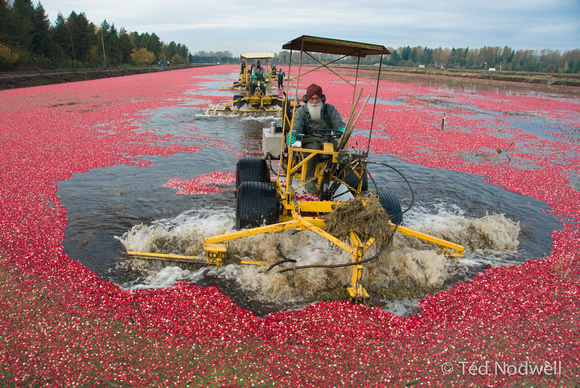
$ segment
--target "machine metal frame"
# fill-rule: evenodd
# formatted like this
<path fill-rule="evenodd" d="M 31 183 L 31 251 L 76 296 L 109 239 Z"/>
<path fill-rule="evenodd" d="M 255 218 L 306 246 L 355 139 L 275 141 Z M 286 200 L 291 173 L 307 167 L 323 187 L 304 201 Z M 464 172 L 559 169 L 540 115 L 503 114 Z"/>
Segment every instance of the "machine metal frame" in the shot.
<path fill-rule="evenodd" d="M 364 300 L 370 296 L 361 283 L 363 258 L 375 241 L 374 236 L 363 242 L 355 232 L 350 232 L 349 242 L 342 241 L 325 230 L 324 216 L 332 211 L 335 206 L 344 203 L 333 198 L 338 186 L 347 187 L 356 199 L 367 194 L 364 185 L 369 150 L 358 152 L 348 151 L 348 140 L 371 95 L 366 98 L 357 115 L 356 111 L 363 91 L 357 88 L 361 58 L 371 55 L 379 55 L 381 64 L 384 55 L 391 54 L 386 47 L 379 45 L 308 36 L 301 36 L 285 44 L 282 48 L 290 51 L 290 66 L 288 74 L 292 74 L 292 52 L 300 52 L 297 76 L 290 78 L 286 85 L 287 95 L 291 84 L 295 82 L 294 101 L 284 100 L 283 134 L 280 138 L 280 159 L 275 179 L 271 178 L 272 160 L 264 174 L 265 158 L 251 163 L 256 171 L 243 172 L 243 161 L 239 161 L 236 176 L 236 225 L 242 230 L 205 238 L 204 243 L 205 255 L 201 257 L 155 254 L 129 251 L 129 255 L 142 258 L 178 260 L 208 264 L 222 265 L 227 256 L 228 242 L 239 238 L 294 229 L 301 231 L 307 230 L 316 233 L 350 254 L 352 270 L 351 283 L 348 292 L 354 301 Z M 352 106 L 346 127 L 335 151 L 331 142 L 325 143 L 322 150 L 305 149 L 287 144 L 286 138 L 292 131 L 295 110 L 301 105 L 298 100 L 300 77 L 321 68 L 327 69 L 353 87 Z M 403 212 L 399 214 L 389 214 L 392 218 L 385 227 L 405 235 L 412 236 L 441 246 L 444 254 L 448 256 L 462 256 L 464 248 L 460 245 L 401 226 Z M 317 154 L 325 159 L 319 163 L 315 178 L 320 189 L 319 200 L 299 200 L 297 194 L 305 184 L 306 163 Z M 354 82 L 337 73 L 330 65 L 348 56 L 358 57 Z M 369 149 L 376 106 L 381 70 L 379 64 L 369 135 Z M 303 55 L 312 57 L 320 64 L 314 69 L 308 68 L 303 72 Z M 313 52 L 338 56 L 325 63 L 313 56 Z M 348 181 L 342 173 L 345 169 L 354 174 L 355 179 Z M 241 263 L 249 265 L 268 263 L 248 260 Z M 381 192 L 373 194 L 381 198 Z M 244 202 L 251 195 L 251 201 Z"/>
<path fill-rule="evenodd" d="M 278 115 L 280 114 L 284 99 L 277 95 L 272 94 L 271 91 L 276 88 L 274 87 L 271 80 L 278 74 L 271 69 L 270 61 L 276 54 L 269 52 L 264 53 L 243 53 L 240 57 L 243 68 L 238 81 L 234 82 L 233 86 L 225 88 L 220 88 L 220 90 L 231 90 L 238 91 L 242 94 L 235 94 L 232 101 L 223 103 L 223 107 L 217 107 L 207 110 L 212 114 L 237 112 L 231 107 L 242 108 L 247 105 L 250 110 L 239 110 L 243 113 L 264 113 Z M 250 95 L 251 82 L 250 61 L 259 61 L 265 62 L 263 66 L 268 72 L 268 78 L 263 81 L 259 81 L 254 94 Z M 264 92 L 260 87 L 264 86 Z"/>

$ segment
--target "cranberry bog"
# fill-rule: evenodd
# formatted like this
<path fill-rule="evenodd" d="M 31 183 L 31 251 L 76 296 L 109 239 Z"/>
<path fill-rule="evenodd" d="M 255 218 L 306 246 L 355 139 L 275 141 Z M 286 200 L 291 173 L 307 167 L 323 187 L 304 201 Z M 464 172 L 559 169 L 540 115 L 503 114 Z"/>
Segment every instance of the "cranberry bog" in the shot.
<path fill-rule="evenodd" d="M 368 307 L 340 300 L 309 304 L 300 309 L 282 310 L 259 316 L 240 306 L 217 287 L 179 280 L 166 287 L 128 288 L 107 273 L 116 267 L 85 264 L 64 250 L 70 214 L 58 189 L 90 172 L 109 176 L 112 168 L 128 168 L 136 177 L 155 170 L 150 186 L 161 185 L 186 208 L 189 196 L 198 195 L 209 206 L 225 199 L 235 179 L 232 168 L 224 167 L 222 155 L 241 158 L 259 149 L 250 135 L 241 142 L 228 141 L 249 128 L 246 120 L 224 125 L 227 136 L 197 129 L 196 116 L 183 118 L 182 111 L 199 112 L 229 96 L 218 88 L 234 79 L 238 66 L 215 66 L 1 91 L 0 217 L 0 383 L 5 386 L 318 386 L 576 386 L 580 378 L 580 271 L 578 254 L 580 245 L 580 143 L 580 101 L 576 88 L 541 88 L 498 81 L 456 80 L 430 82 L 428 76 L 407 80 L 382 80 L 370 149 L 379 155 L 426 168 L 434 174 L 461 173 L 484 185 L 547 204 L 545 211 L 558 222 L 546 226 L 551 237 L 551 252 L 519 263 L 489 265 L 468 279 L 419 299 L 417 312 L 401 317 L 378 306 Z M 185 164 L 173 171 L 156 171 L 155 166 L 176 155 L 196 156 L 211 148 L 223 152 L 200 170 Z M 348 112 L 350 102 L 339 85 L 317 71 L 315 80 L 341 112 Z M 352 142 L 367 145 L 369 117 L 363 116 Z M 102 205 L 102 219 L 115 218 L 120 208 L 109 202 Z M 151 222 L 137 213 L 123 227 Z M 91 248 L 94 240 L 84 235 L 78 245 Z M 151 194 L 144 191 L 142 200 L 146 203 Z M 166 122 L 176 123 L 169 131 Z"/>

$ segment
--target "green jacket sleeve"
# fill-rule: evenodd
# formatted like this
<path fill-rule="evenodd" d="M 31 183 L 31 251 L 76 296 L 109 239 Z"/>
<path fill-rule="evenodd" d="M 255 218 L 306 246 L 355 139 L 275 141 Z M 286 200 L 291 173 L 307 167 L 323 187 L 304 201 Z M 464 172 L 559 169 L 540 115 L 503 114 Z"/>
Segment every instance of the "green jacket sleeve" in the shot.
<path fill-rule="evenodd" d="M 340 113 L 333 105 L 327 104 L 327 110 L 332 127 L 332 129 L 339 131 L 344 129 L 346 125 L 344 122 Z"/>
<path fill-rule="evenodd" d="M 296 110 L 294 119 L 293 128 L 293 133 L 295 137 L 295 140 L 301 135 L 304 133 L 304 128 L 306 124 L 307 120 L 307 117 L 305 113 L 306 108 L 303 106 Z"/>

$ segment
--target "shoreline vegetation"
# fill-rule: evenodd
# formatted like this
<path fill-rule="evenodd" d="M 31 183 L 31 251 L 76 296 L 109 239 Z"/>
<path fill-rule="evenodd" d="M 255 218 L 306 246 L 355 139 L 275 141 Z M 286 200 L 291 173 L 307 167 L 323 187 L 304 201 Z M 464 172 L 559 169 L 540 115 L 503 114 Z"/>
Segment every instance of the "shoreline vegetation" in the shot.
<path fill-rule="evenodd" d="M 475 80 L 492 81 L 502 81 L 525 84 L 542 85 L 552 88 L 556 86 L 566 86 L 557 92 L 580 94 L 580 89 L 567 87 L 580 87 L 580 74 L 562 73 L 548 73 L 505 71 L 497 71 L 493 72 L 482 70 L 447 69 L 416 68 L 383 66 L 381 79 L 388 79 L 394 81 L 420 81 L 423 77 L 431 82 L 438 78 L 451 85 Z M 218 66 L 214 63 L 197 63 L 186 65 L 176 65 L 169 68 L 152 65 L 148 67 L 125 67 L 102 69 L 39 70 L 33 71 L 9 72 L 0 72 L 0 90 L 46 85 L 122 76 L 171 70 L 175 70 L 194 67 Z M 378 71 L 378 66 L 371 66 L 363 65 L 360 69 L 370 71 Z M 346 65 L 336 66 L 342 69 L 355 69 L 356 66 Z"/>

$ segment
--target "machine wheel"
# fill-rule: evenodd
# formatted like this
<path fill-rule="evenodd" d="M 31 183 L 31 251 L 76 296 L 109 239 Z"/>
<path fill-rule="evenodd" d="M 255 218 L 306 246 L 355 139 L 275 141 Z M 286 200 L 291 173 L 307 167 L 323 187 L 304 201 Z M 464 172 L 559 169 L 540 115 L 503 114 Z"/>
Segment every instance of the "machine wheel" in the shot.
<path fill-rule="evenodd" d="M 240 186 L 244 182 L 261 182 L 270 183 L 270 175 L 267 164 L 265 160 L 260 158 L 242 158 L 237 162 L 236 171 L 236 191 Z"/>
<path fill-rule="evenodd" d="M 341 179 L 350 186 L 356 189 L 361 179 L 356 175 L 354 171 L 348 169 L 343 171 L 341 174 Z M 368 192 L 368 176 L 365 172 L 362 178 L 362 189 L 361 187 L 362 192 Z M 343 177 L 344 171 L 348 171 L 347 177 Z M 351 190 L 352 194 L 356 194 L 356 191 Z M 361 168 L 356 170 L 359 172 L 363 169 Z"/>
<path fill-rule="evenodd" d="M 274 106 L 278 106 L 282 108 L 283 108 L 284 104 L 283 98 L 278 95 L 273 95 L 273 104 Z"/>
<path fill-rule="evenodd" d="M 278 202 L 277 191 L 275 187 L 267 183 L 261 182 L 243 182 L 238 189 L 236 208 L 236 229 L 242 229 L 248 227 L 258 227 L 265 223 L 266 225 L 277 223 L 279 218 L 278 209 Z"/>
<path fill-rule="evenodd" d="M 242 98 L 243 100 L 244 96 L 240 94 L 235 94 L 233 97 L 233 101 L 236 101 L 233 105 L 239 109 L 240 108 L 245 105 L 245 101 L 243 101 Z M 242 101 L 237 101 L 240 100 L 242 100 Z"/>
<path fill-rule="evenodd" d="M 385 192 L 379 192 L 379 200 L 381 204 L 387 213 L 392 219 L 391 220 L 394 224 L 399 225 L 402 223 L 403 219 L 402 210 L 400 202 L 397 196 L 393 194 Z"/>

